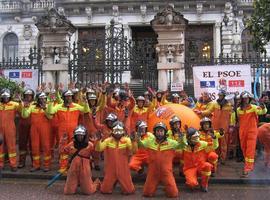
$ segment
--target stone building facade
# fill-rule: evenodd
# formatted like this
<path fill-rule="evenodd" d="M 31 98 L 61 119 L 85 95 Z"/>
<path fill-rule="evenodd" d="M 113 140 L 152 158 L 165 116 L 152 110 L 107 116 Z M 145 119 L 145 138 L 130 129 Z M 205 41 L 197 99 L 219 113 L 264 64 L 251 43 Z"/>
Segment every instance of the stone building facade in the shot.
<path fill-rule="evenodd" d="M 112 1 L 108 0 L 82 0 L 78 1 L 74 0 L 13 0 L 9 1 L 3 0 L 0 4 L 0 54 L 5 60 L 10 59 L 20 58 L 28 56 L 30 47 L 36 46 L 44 48 L 44 39 L 36 25 L 39 19 L 46 14 L 49 9 L 55 8 L 59 14 L 69 20 L 74 27 L 70 34 L 63 35 L 71 48 L 73 43 L 90 37 L 97 38 L 104 35 L 105 29 L 109 26 L 112 19 L 117 23 L 123 24 L 124 34 L 128 39 L 145 38 L 157 38 L 159 45 L 156 49 L 159 60 L 158 62 L 167 62 L 166 59 L 162 61 L 162 51 L 160 50 L 161 40 L 161 32 L 153 27 L 151 23 L 160 12 L 168 5 L 168 1 L 156 0 L 149 1 L 137 0 L 116 0 Z M 237 57 L 247 56 L 254 53 L 251 43 L 251 36 L 245 28 L 245 20 L 251 15 L 253 0 L 232 0 L 186 1 L 182 0 L 180 1 L 170 1 L 169 4 L 174 10 L 182 14 L 187 23 L 184 29 L 180 28 L 176 30 L 175 34 L 168 38 L 166 53 L 171 52 L 170 48 L 175 50 L 176 46 L 169 46 L 172 44 L 182 45 L 183 49 L 180 53 L 173 55 L 175 58 L 170 68 L 163 69 L 163 75 L 159 74 L 159 78 L 166 76 L 158 88 L 166 89 L 168 81 L 177 81 L 185 79 L 185 68 L 183 64 L 188 60 L 217 58 L 221 53 L 228 56 Z M 68 73 L 60 75 L 52 75 L 50 71 L 49 73 L 44 73 L 44 80 L 55 82 L 56 76 L 58 76 L 57 81 L 67 82 Z M 123 80 L 128 82 L 132 81 L 132 74 L 128 72 L 123 74 L 124 78 Z M 175 71 L 174 65 L 178 71 L 175 79 L 171 74 L 171 69 Z M 57 64 L 47 71 L 57 70 Z M 168 14 L 164 19 L 170 21 L 170 17 Z M 182 32 L 184 36 L 180 36 L 177 31 Z M 61 67 L 60 71 L 68 71 Z M 164 46 L 167 41 L 163 40 Z M 173 42 L 177 36 L 178 40 Z"/>

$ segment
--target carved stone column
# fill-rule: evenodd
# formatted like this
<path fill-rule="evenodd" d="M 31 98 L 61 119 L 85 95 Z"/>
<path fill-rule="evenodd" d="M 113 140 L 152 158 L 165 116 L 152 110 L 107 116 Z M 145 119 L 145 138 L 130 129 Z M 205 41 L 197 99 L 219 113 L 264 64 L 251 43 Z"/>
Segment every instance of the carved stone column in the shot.
<path fill-rule="evenodd" d="M 154 18 L 151 22 L 151 24 L 154 30 L 158 35 L 158 43 L 156 47 L 156 50 L 158 54 L 158 61 L 157 65 L 158 71 L 158 88 L 162 90 L 168 90 L 168 71 L 173 69 L 173 75 L 172 82 L 180 82 L 185 83 L 184 58 L 184 43 L 185 39 L 184 36 L 185 32 L 185 28 L 188 22 L 183 16 L 180 12 L 175 11 L 172 5 L 167 5 L 162 11 L 156 14 Z"/>
<path fill-rule="evenodd" d="M 65 16 L 60 14 L 54 9 L 49 10 L 47 14 L 38 19 L 36 25 L 40 33 L 43 37 L 42 51 L 43 61 L 43 69 L 45 77 L 45 82 L 51 82 L 54 84 L 57 82 L 61 82 L 66 85 L 69 79 L 68 76 L 68 57 L 70 49 L 69 44 L 69 37 L 74 33 L 76 29 L 73 25 Z"/>

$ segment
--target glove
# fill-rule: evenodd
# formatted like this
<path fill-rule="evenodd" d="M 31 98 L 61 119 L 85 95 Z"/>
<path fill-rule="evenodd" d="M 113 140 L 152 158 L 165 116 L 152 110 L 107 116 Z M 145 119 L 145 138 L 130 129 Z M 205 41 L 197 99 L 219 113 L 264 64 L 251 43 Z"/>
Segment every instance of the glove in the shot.
<path fill-rule="evenodd" d="M 220 128 L 219 131 L 220 135 L 224 135 L 225 132 L 223 128 Z"/>
<path fill-rule="evenodd" d="M 131 141 L 134 141 L 136 138 L 136 134 L 134 130 L 132 133 L 131 131 L 129 138 L 130 136 Z"/>
<path fill-rule="evenodd" d="M 212 139 L 216 139 L 216 137 L 214 133 L 214 130 L 213 129 L 209 129 L 209 133 L 212 138 Z"/>

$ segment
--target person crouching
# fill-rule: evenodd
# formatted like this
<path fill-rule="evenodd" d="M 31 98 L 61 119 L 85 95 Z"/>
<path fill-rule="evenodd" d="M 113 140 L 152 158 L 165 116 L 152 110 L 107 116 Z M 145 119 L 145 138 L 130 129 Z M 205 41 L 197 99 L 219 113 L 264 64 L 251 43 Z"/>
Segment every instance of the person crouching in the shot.
<path fill-rule="evenodd" d="M 66 154 L 71 155 L 71 162 L 70 167 L 68 170 L 67 177 L 64 189 L 64 194 L 75 194 L 79 185 L 81 193 L 89 195 L 95 192 L 100 184 L 99 180 L 97 178 L 93 183 L 91 169 L 89 160 L 92 152 L 94 150 L 94 146 L 89 140 L 88 134 L 86 128 L 80 124 L 79 126 L 75 128 L 74 133 L 73 141 L 68 144 L 61 149 L 61 152 Z M 62 140 L 68 140 L 67 136 L 64 136 Z M 66 141 L 61 141 L 64 142 Z"/>

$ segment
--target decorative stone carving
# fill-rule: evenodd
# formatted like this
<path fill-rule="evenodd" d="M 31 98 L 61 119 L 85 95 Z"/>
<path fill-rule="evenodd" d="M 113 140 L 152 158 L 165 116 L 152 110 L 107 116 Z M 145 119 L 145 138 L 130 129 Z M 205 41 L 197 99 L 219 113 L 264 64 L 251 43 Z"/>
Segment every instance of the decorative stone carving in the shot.
<path fill-rule="evenodd" d="M 177 56 L 181 55 L 184 51 L 184 44 L 167 44 L 163 45 L 157 44 L 156 49 L 157 53 L 161 56 L 166 56 L 167 60 L 171 59 L 174 60 L 174 58 L 177 54 Z"/>
<path fill-rule="evenodd" d="M 25 40 L 29 40 L 32 36 L 32 32 L 31 25 L 27 24 L 25 24 L 24 27 L 23 36 Z"/>
<path fill-rule="evenodd" d="M 76 8 L 75 9 L 74 7 L 73 12 L 75 15 L 79 15 L 80 13 L 80 9 Z"/>
<path fill-rule="evenodd" d="M 185 82 L 185 73 L 183 64 L 184 62 L 184 36 L 185 28 L 188 22 L 183 16 L 180 12 L 178 12 L 174 9 L 172 5 L 167 5 L 163 10 L 156 14 L 154 18 L 151 22 L 152 27 L 158 36 L 158 43 L 156 46 L 156 51 L 158 55 L 158 61 L 157 65 L 158 73 L 158 88 L 164 90 L 168 88 L 169 81 L 168 80 L 168 71 L 173 70 L 173 82 Z"/>
<path fill-rule="evenodd" d="M 196 8 L 197 14 L 200 15 L 203 13 L 203 4 L 201 3 L 197 3 Z"/>
<path fill-rule="evenodd" d="M 184 4 L 184 10 L 190 9 L 189 8 L 189 4 Z"/>
<path fill-rule="evenodd" d="M 160 11 L 159 10 L 159 6 L 158 5 L 154 5 L 156 6 L 153 6 L 153 10 L 156 12 Z"/>
<path fill-rule="evenodd" d="M 65 11 L 63 7 L 58 7 L 58 13 L 61 15 L 65 16 Z"/>
<path fill-rule="evenodd" d="M 141 5 L 140 8 L 141 16 L 143 21 L 145 21 L 147 10 L 147 9 L 146 5 Z"/>
<path fill-rule="evenodd" d="M 17 16 L 15 16 L 14 19 L 16 22 L 20 22 L 21 21 L 21 17 Z"/>
<path fill-rule="evenodd" d="M 7 29 L 8 32 L 12 32 L 12 27 L 13 29 L 12 25 L 8 25 L 7 28 Z"/>
<path fill-rule="evenodd" d="M 99 13 L 104 13 L 104 7 L 99 7 L 98 10 Z"/>
<path fill-rule="evenodd" d="M 112 9 L 113 17 L 117 18 L 119 15 L 119 9 L 117 5 L 113 5 Z"/>
<path fill-rule="evenodd" d="M 184 51 L 184 44 L 177 44 L 179 45 L 175 45 L 175 55 L 178 56 L 182 55 Z"/>
<path fill-rule="evenodd" d="M 224 11 L 227 12 L 231 12 L 233 7 L 232 8 L 232 4 L 230 2 L 226 2 Z"/>
<path fill-rule="evenodd" d="M 129 4 L 128 9 L 129 12 L 133 12 L 134 10 L 133 6 L 131 4 L 130 6 Z"/>
<path fill-rule="evenodd" d="M 92 19 L 92 14 L 93 16 L 92 9 L 91 7 L 86 7 L 85 10 L 87 16 L 88 22 L 89 23 L 91 23 Z"/>
<path fill-rule="evenodd" d="M 215 7 L 215 4 L 211 3 L 213 4 L 210 4 L 210 9 L 215 9 L 216 5 Z"/>
<path fill-rule="evenodd" d="M 35 24 L 37 21 L 37 17 L 36 16 L 32 16 L 32 19 Z"/>
<path fill-rule="evenodd" d="M 175 11 L 172 6 L 173 5 L 167 5 L 162 11 L 156 14 L 154 18 L 151 22 L 151 25 L 161 25 L 172 26 L 174 24 L 183 24 L 183 25 L 187 23 L 187 21 L 180 12 Z"/>
<path fill-rule="evenodd" d="M 76 29 L 70 21 L 63 15 L 60 14 L 56 11 L 57 10 L 53 8 L 49 10 L 47 15 L 41 17 L 35 25 L 36 25 L 38 29 L 43 28 L 48 28 L 53 32 L 55 32 L 57 29 L 62 28 L 66 30 L 70 30 L 70 31 L 74 32 Z"/>

